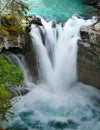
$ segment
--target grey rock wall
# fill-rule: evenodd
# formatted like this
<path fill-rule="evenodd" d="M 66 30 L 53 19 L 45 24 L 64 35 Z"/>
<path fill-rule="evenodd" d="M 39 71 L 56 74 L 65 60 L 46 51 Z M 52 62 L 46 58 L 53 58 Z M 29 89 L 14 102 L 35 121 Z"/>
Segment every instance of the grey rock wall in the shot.
<path fill-rule="evenodd" d="M 87 84 L 93 85 L 99 89 L 100 89 L 100 23 L 99 23 L 92 27 L 89 27 L 81 28 L 80 33 L 81 31 L 81 34 L 82 40 L 78 41 L 79 45 L 78 58 L 78 68 L 79 80 Z"/>

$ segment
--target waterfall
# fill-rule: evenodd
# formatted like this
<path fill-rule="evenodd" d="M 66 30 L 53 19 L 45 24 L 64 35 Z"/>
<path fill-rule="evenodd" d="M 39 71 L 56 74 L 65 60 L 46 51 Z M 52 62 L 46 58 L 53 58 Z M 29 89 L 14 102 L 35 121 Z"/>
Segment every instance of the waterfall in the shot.
<path fill-rule="evenodd" d="M 35 49 L 37 57 L 39 64 L 41 78 L 45 81 L 44 82 L 48 84 L 51 90 L 57 92 L 57 91 L 61 93 L 61 91 L 66 92 L 66 90 L 76 82 L 78 78 L 77 77 L 77 47 L 77 40 L 81 38 L 80 37 L 79 33 L 80 27 L 85 26 L 91 25 L 96 22 L 96 20 L 93 16 L 93 19 L 89 20 L 86 20 L 77 18 L 77 16 L 73 15 L 65 24 L 62 28 L 62 25 L 60 24 L 56 24 L 55 27 L 53 27 L 52 22 L 53 21 L 47 22 L 43 19 L 41 19 L 43 26 L 44 27 L 39 27 L 36 25 L 32 25 L 30 34 L 32 38 L 32 44 L 34 49 Z"/>
<path fill-rule="evenodd" d="M 15 101 L 13 110 L 14 116 L 8 114 L 9 122 L 2 122 L 3 128 L 10 128 L 13 130 L 99 130 L 100 128 L 100 91 L 93 87 L 88 85 L 83 84 L 78 82 L 77 71 L 77 49 L 78 51 L 77 41 L 80 37 L 79 30 L 80 32 L 80 27 L 94 24 L 97 20 L 93 17 L 92 19 L 86 20 L 72 16 L 64 25 L 56 23 L 55 27 L 52 26 L 52 22 L 48 22 L 43 19 L 41 19 L 43 26 L 40 27 L 36 25 L 32 24 L 30 33 L 32 40 L 32 49 L 34 49 L 36 54 L 37 61 L 39 65 L 38 70 L 39 68 L 39 74 L 41 78 L 41 82 L 34 87 L 29 93 L 24 96 L 20 96 L 13 99 L 12 103 Z M 18 58 L 20 57 L 11 54 L 14 59 L 14 62 L 17 61 L 17 63 L 22 69 L 24 73 L 26 78 L 25 77 L 26 82 L 30 82 L 28 76 L 26 72 L 27 68 L 25 67 L 23 62 Z"/>

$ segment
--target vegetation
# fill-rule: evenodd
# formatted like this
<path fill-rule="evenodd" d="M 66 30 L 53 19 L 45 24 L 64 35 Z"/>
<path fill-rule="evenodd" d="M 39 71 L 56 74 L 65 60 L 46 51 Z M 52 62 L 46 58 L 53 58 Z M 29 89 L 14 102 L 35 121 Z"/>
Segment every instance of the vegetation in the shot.
<path fill-rule="evenodd" d="M 8 119 L 6 117 L 6 112 L 9 112 L 10 108 L 12 107 L 10 102 L 11 98 L 11 94 L 9 93 L 8 89 L 10 86 L 14 86 L 21 85 L 23 81 L 24 78 L 23 73 L 17 66 L 13 65 L 11 65 L 8 61 L 4 59 L 3 55 L 0 55 L 0 121 Z"/>
<path fill-rule="evenodd" d="M 8 91 L 6 87 L 2 84 L 0 86 L 0 121 L 5 120 L 7 120 L 6 116 L 6 112 L 8 112 L 12 106 L 10 102 L 11 96 L 11 95 Z"/>
<path fill-rule="evenodd" d="M 23 73 L 22 72 L 17 66 L 13 65 L 12 65 L 6 60 L 4 58 L 1 54 L 0 57 L 0 84 L 2 84 L 8 87 L 10 87 L 12 84 L 12 86 L 21 85 L 23 78 Z"/>
<path fill-rule="evenodd" d="M 25 16 L 25 13 L 26 15 L 28 9 L 29 9 L 28 5 L 24 2 L 26 0 L 0 0 L 0 40 L 2 41 L 3 38 L 6 37 L 8 38 L 8 40 L 12 41 L 16 39 L 19 35 L 22 36 L 23 36 L 24 32 L 22 25 L 22 20 Z"/>
<path fill-rule="evenodd" d="M 12 42 L 9 43 L 15 43 L 13 42 L 15 40 L 19 37 L 17 36 L 23 37 L 25 36 L 22 24 L 22 19 L 24 19 L 28 9 L 29 9 L 28 5 L 24 2 L 27 0 L 0 0 L 0 45 L 2 40 L 3 41 L 4 38 L 6 38 L 10 41 L 12 41 Z M 0 121 L 5 120 L 6 120 L 6 112 L 9 112 L 10 108 L 12 107 L 10 102 L 11 98 L 11 94 L 9 92 L 9 87 L 14 86 L 21 85 L 24 77 L 22 72 L 17 66 L 13 65 L 12 65 L 6 60 L 4 58 L 1 54 L 0 57 Z M 1 126 L 0 128 L 1 130 Z"/>

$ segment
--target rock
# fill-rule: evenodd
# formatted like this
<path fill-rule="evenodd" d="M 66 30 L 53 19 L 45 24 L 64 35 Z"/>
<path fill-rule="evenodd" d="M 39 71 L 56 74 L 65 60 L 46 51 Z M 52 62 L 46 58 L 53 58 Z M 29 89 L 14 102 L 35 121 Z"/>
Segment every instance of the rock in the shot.
<path fill-rule="evenodd" d="M 7 37 L 4 37 L 1 42 L 0 45 L 0 53 L 3 49 L 7 49 L 8 50 L 10 48 L 22 48 L 25 44 L 25 39 L 20 37 L 20 36 L 17 37 L 15 37 L 17 38 L 12 41 L 8 40 Z"/>
<path fill-rule="evenodd" d="M 9 38 L 5 37 L 4 36 L 1 40 L 0 38 L 0 53 L 2 50 L 3 49 L 16 48 L 14 47 L 19 48 L 23 48 L 21 47 L 25 46 L 26 42 L 25 43 L 26 39 L 26 35 L 25 37 L 17 36 L 16 37 L 13 41 L 7 39 Z M 24 19 L 22 19 L 23 29 L 24 29 L 26 33 L 30 31 L 30 25 L 32 24 L 36 24 L 40 26 L 42 25 L 41 20 L 40 18 L 33 16 L 28 16 Z"/>
<path fill-rule="evenodd" d="M 86 42 L 90 44 L 98 44 L 96 45 L 100 44 L 100 33 L 94 30 L 95 27 L 84 27 L 83 29 L 82 27 L 80 31 L 81 35 L 81 36 L 84 42 Z M 98 30 L 99 30 L 99 29 L 98 28 Z"/>
<path fill-rule="evenodd" d="M 31 90 L 29 88 L 25 87 L 19 88 L 21 87 L 9 87 L 9 90 L 13 98 L 14 97 L 24 95 L 25 95 Z"/>
<path fill-rule="evenodd" d="M 29 16 L 26 16 L 25 19 L 22 20 L 23 25 L 23 29 L 27 31 L 28 32 L 30 32 L 30 28 L 31 24 L 36 24 L 40 26 L 42 26 L 42 23 L 40 18 L 33 15 Z"/>
<path fill-rule="evenodd" d="M 83 40 L 78 40 L 78 44 L 81 45 L 83 45 L 85 47 L 90 48 L 90 44 L 86 42 L 81 41 Z"/>
<path fill-rule="evenodd" d="M 29 23 L 32 24 L 36 24 L 40 26 L 42 26 L 41 19 L 37 17 L 33 18 L 33 20 Z"/>
<path fill-rule="evenodd" d="M 100 32 L 100 22 L 98 23 L 94 26 L 95 31 Z"/>
<path fill-rule="evenodd" d="M 42 25 L 41 20 L 40 18 L 33 15 L 31 16 L 27 16 L 26 19 L 26 23 L 30 25 L 31 24 L 36 24 L 40 26 Z"/>
<path fill-rule="evenodd" d="M 93 85 L 99 89 L 100 89 L 100 33 L 94 30 L 95 26 L 91 27 L 87 27 L 81 28 L 81 34 L 82 40 L 79 40 L 78 42 L 79 46 L 78 57 L 78 68 L 79 80 L 87 84 L 92 85 Z"/>

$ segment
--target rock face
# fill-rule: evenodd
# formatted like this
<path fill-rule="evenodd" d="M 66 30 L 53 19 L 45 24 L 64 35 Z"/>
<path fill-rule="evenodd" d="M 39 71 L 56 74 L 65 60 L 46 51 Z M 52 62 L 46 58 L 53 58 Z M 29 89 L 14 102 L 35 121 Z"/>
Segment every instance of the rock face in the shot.
<path fill-rule="evenodd" d="M 28 16 L 24 19 L 22 19 L 23 29 L 25 30 L 25 36 L 24 37 L 20 36 L 21 35 L 17 36 L 16 35 L 16 39 L 15 37 L 13 41 L 8 40 L 8 38 L 6 37 L 2 37 L 4 38 L 0 39 L 0 51 L 1 53 L 2 49 L 17 48 L 23 48 L 26 44 L 27 36 L 26 35 L 28 35 L 28 33 L 30 30 L 30 25 L 32 24 L 36 24 L 40 26 L 42 25 L 41 20 L 40 18 L 33 16 Z"/>
<path fill-rule="evenodd" d="M 29 29 L 31 25 L 31 24 L 35 24 L 41 26 L 42 26 L 42 23 L 40 18 L 33 15 L 34 16 L 27 16 L 25 20 L 24 18 L 22 21 L 24 29 L 25 27 L 27 31 L 31 31 Z"/>
<path fill-rule="evenodd" d="M 6 49 L 17 47 L 15 48 L 21 48 L 25 45 L 25 41 L 23 37 L 22 39 L 19 35 L 13 42 L 8 40 L 7 37 L 5 37 L 1 40 L 3 41 L 0 41 L 0 53 L 4 47 L 5 50 Z"/>
<path fill-rule="evenodd" d="M 81 34 L 82 40 L 77 42 L 80 44 L 79 45 L 78 60 L 78 68 L 79 80 L 87 84 L 93 85 L 99 89 L 100 89 L 100 23 L 97 24 L 93 27 L 89 27 L 81 28 Z"/>
<path fill-rule="evenodd" d="M 78 68 L 79 80 L 83 82 L 84 83 L 95 86 L 96 87 L 99 89 L 100 89 L 100 0 L 88 0 L 84 3 L 86 4 L 93 7 L 95 10 L 94 14 L 92 15 L 96 15 L 98 19 L 98 23 L 92 27 L 87 27 L 81 28 L 80 33 L 81 31 L 81 34 L 82 40 L 78 41 L 79 45 L 78 60 Z"/>

